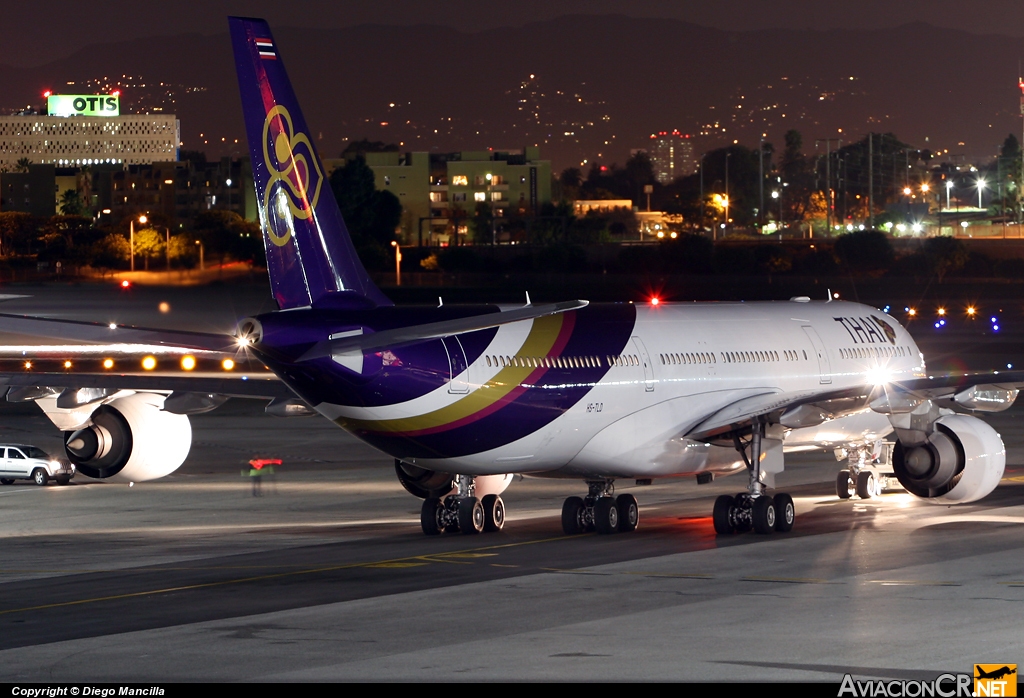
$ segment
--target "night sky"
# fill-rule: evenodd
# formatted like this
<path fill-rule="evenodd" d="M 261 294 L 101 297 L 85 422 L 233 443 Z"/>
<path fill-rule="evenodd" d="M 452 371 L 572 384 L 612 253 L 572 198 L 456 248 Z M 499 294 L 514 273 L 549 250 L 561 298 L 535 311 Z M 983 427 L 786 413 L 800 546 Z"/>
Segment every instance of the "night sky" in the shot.
<path fill-rule="evenodd" d="M 819 0 L 522 0 L 514 3 L 483 3 L 478 0 L 389 0 L 385 2 L 358 0 L 177 0 L 111 0 L 101 3 L 62 0 L 39 2 L 6 2 L 0 17 L 0 64 L 25 67 L 39 65 L 92 44 L 137 38 L 171 36 L 191 32 L 214 34 L 226 31 L 225 17 L 231 14 L 265 17 L 274 26 L 337 28 L 367 23 L 392 24 L 432 24 L 470 31 L 505 26 L 516 26 L 569 14 L 623 14 L 635 17 L 665 17 L 723 29 L 754 30 L 761 28 L 817 29 L 844 28 L 885 28 L 919 22 L 977 33 L 1024 36 L 1024 4 L 1018 0 L 868 0 L 823 2 Z"/>

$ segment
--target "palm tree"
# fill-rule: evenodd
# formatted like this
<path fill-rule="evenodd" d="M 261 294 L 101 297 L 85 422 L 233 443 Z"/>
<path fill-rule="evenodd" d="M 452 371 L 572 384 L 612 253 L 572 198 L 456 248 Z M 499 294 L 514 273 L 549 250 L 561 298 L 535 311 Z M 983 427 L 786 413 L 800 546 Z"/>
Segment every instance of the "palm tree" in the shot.
<path fill-rule="evenodd" d="M 29 158 L 23 157 L 18 160 L 16 164 L 16 171 L 24 173 L 28 173 L 30 168 L 31 162 Z"/>

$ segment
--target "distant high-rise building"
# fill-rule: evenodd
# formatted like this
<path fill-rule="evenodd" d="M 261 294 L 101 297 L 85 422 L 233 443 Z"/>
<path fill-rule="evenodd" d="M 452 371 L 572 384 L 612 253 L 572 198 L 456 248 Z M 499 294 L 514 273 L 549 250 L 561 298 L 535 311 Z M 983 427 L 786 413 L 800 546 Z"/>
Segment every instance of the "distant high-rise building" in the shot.
<path fill-rule="evenodd" d="M 174 114 L 120 114 L 119 93 L 108 95 L 46 95 L 48 102 L 45 114 L 32 113 L 0 117 L 0 168 L 10 169 L 26 159 L 30 164 L 50 164 L 60 167 L 74 167 L 107 164 L 148 164 L 177 160 L 180 140 L 180 123 Z"/>
<path fill-rule="evenodd" d="M 678 177 L 693 174 L 697 168 L 692 140 L 689 134 L 684 134 L 677 130 L 669 132 L 665 131 L 650 135 L 651 141 L 650 147 L 646 149 L 650 156 L 656 180 L 662 184 L 668 184 Z"/>

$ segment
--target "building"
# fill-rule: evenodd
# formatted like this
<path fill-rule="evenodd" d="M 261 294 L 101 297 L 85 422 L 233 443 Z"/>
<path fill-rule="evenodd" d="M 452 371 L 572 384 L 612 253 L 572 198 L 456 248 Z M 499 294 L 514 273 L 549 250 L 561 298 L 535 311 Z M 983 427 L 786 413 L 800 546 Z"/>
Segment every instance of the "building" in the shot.
<path fill-rule="evenodd" d="M 102 222 L 114 222 L 144 214 L 159 217 L 175 228 L 187 228 L 197 213 L 210 210 L 230 210 L 249 220 L 258 220 L 258 207 L 249 159 L 223 159 L 210 162 L 176 161 L 137 165 L 115 164 L 97 164 L 79 167 L 56 167 L 52 165 L 30 165 L 27 172 L 0 172 L 0 211 L 21 211 L 40 217 L 49 217 L 59 213 L 60 200 L 66 190 L 76 191 L 91 216 Z"/>
<path fill-rule="evenodd" d="M 48 95 L 48 114 L 25 114 L 0 117 L 0 170 L 10 170 L 26 159 L 31 164 L 48 164 L 64 167 L 103 164 L 147 164 L 177 160 L 180 141 L 180 123 L 174 114 L 136 114 L 120 115 L 118 95 Z"/>
<path fill-rule="evenodd" d="M 496 220 L 515 215 L 534 215 L 542 205 L 551 201 L 551 162 L 540 158 L 538 147 L 528 147 L 518 151 L 468 151 L 444 154 L 387 152 L 364 154 L 367 164 L 374 172 L 376 189 L 392 191 L 403 205 L 401 236 L 404 244 L 449 244 L 455 230 L 465 236 L 469 229 L 468 221 L 476 215 L 478 206 L 485 205 Z M 323 162 L 328 174 L 346 162 L 342 159 L 328 159 Z"/>
<path fill-rule="evenodd" d="M 647 151 L 650 157 L 656 181 L 662 184 L 669 184 L 678 177 L 692 175 L 697 169 L 697 162 L 694 156 L 694 148 L 692 140 L 689 134 L 683 134 L 677 130 L 670 132 L 663 131 L 656 134 L 651 134 L 651 143 Z"/>

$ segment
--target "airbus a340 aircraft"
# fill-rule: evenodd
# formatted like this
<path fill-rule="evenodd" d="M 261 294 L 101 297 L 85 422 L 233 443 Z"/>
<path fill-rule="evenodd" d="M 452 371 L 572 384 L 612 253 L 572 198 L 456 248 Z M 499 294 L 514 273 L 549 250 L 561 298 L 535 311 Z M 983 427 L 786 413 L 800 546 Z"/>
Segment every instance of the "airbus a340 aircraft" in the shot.
<path fill-rule="evenodd" d="M 613 496 L 613 481 L 747 472 L 746 492 L 716 500 L 712 517 L 717 533 L 790 531 L 796 517 L 792 497 L 769 493 L 789 451 L 844 448 L 856 454 L 895 431 L 894 469 L 899 480 L 912 494 L 936 503 L 974 502 L 992 492 L 1004 473 L 1005 451 L 999 434 L 972 413 L 1007 409 L 1015 400 L 1024 373 L 928 377 L 922 355 L 908 332 L 889 316 L 865 305 L 797 299 L 776 303 L 634 304 L 593 305 L 581 300 L 511 308 L 488 305 L 426 308 L 396 307 L 372 284 L 355 251 L 328 184 L 268 25 L 263 20 L 232 18 L 230 24 L 273 294 L 280 310 L 241 321 L 234 338 L 8 316 L 0 317 L 0 330 L 87 342 L 80 365 L 95 361 L 92 371 L 43 370 L 46 362 L 1 374 L 9 400 L 35 400 L 65 436 L 66 455 L 86 477 L 138 482 L 167 475 L 184 461 L 192 438 L 187 415 L 212 409 L 231 396 L 275 398 L 269 409 L 283 414 L 312 409 L 394 458 L 398 478 L 408 491 L 424 499 L 421 522 L 424 533 L 500 530 L 506 517 L 500 495 L 515 473 L 583 480 L 588 494 L 565 499 L 561 522 L 566 533 L 631 531 L 639 524 L 638 502 L 631 494 Z M 181 361 L 180 377 L 158 377 L 99 362 L 113 344 Z M 212 362 L 247 357 L 271 369 L 252 376 L 198 371 Z"/>

